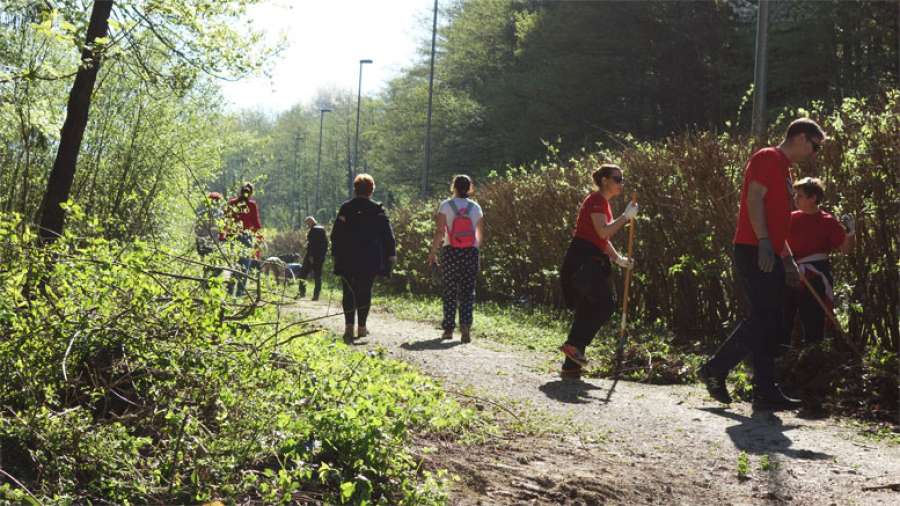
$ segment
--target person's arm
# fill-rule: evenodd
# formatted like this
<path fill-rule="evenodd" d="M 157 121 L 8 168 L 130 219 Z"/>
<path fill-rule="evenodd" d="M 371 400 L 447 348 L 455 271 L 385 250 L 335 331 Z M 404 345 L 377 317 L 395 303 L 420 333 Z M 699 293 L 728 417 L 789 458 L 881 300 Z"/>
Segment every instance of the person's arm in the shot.
<path fill-rule="evenodd" d="M 477 223 L 475 232 L 476 236 L 476 241 L 480 248 L 484 246 L 485 235 L 484 228 L 483 223 L 484 225 L 484 219 L 482 216 Z"/>
<path fill-rule="evenodd" d="M 605 249 L 605 253 L 610 257 L 611 261 L 621 267 L 626 269 L 630 269 L 634 267 L 634 263 L 633 258 L 626 257 L 620 254 L 614 246 L 611 241 L 608 241 Z"/>
<path fill-rule="evenodd" d="M 771 243 L 769 237 L 765 212 L 764 198 L 767 192 L 767 188 L 761 183 L 755 180 L 751 180 L 748 186 L 747 193 L 747 209 L 750 222 L 758 241 L 758 266 L 761 271 L 766 272 L 771 272 L 774 266 L 775 258 L 775 254 Z"/>
<path fill-rule="evenodd" d="M 260 216 L 258 206 L 256 202 L 252 202 L 249 211 L 250 215 L 251 227 L 253 232 L 258 232 L 262 228 Z M 251 204 L 250 202 L 247 204 Z"/>
<path fill-rule="evenodd" d="M 446 216 L 439 211 L 435 215 L 435 228 L 432 240 L 432 243 L 427 261 L 429 265 L 435 264 L 437 261 L 437 254 L 443 242 L 443 238 L 446 227 Z"/>
<path fill-rule="evenodd" d="M 624 212 L 617 218 L 611 221 L 607 221 L 607 216 L 602 213 L 591 213 L 590 216 L 593 227 L 598 236 L 603 239 L 608 239 L 617 233 L 626 223 L 637 215 L 638 205 L 633 202 L 629 202 Z"/>
<path fill-rule="evenodd" d="M 855 246 L 856 242 L 855 227 L 855 221 L 852 215 L 846 214 L 841 217 L 840 222 L 846 230 L 846 233 L 844 239 L 838 249 L 845 254 L 849 254 Z"/>

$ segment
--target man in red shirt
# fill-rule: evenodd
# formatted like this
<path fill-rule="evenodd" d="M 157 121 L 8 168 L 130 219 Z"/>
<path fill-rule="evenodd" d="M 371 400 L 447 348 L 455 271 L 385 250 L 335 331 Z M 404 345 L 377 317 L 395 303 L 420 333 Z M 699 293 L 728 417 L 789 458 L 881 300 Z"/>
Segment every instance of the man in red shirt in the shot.
<path fill-rule="evenodd" d="M 227 209 L 229 219 L 227 224 L 229 233 L 236 233 L 238 241 L 248 248 L 255 248 L 262 238 L 259 232 L 261 225 L 257 203 L 251 198 L 254 190 L 253 183 L 247 182 L 242 185 L 240 196 L 229 199 Z M 244 274 L 238 276 L 235 296 L 242 296 L 245 292 L 247 275 L 253 262 L 248 256 L 240 256 L 239 264 Z M 260 250 L 256 249 L 253 254 L 258 258 Z"/>
<path fill-rule="evenodd" d="M 729 372 L 747 355 L 751 355 L 754 372 L 754 389 L 753 408 L 758 409 L 797 409 L 802 402 L 784 395 L 775 382 L 774 357 L 783 326 L 783 307 L 786 282 L 793 286 L 799 284 L 799 271 L 787 242 L 791 216 L 792 182 L 789 169 L 792 164 L 814 157 L 827 137 L 818 124 L 806 117 L 792 121 L 780 146 L 764 148 L 753 154 L 745 169 L 736 232 L 734 238 L 734 261 L 736 270 L 750 303 L 750 316 L 741 321 L 715 354 L 698 372 L 712 398 L 726 404 L 732 402 L 725 381 Z"/>

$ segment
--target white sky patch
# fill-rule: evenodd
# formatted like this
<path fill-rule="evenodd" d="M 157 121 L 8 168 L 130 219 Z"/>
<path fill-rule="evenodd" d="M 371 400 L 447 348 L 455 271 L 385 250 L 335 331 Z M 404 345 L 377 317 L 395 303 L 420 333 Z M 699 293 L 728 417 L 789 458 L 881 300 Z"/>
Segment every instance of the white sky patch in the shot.
<path fill-rule="evenodd" d="M 246 78 L 237 82 L 222 82 L 223 93 L 231 109 L 258 109 L 274 113 L 283 111 L 298 103 L 306 103 L 313 99 L 318 89 L 332 87 L 357 91 L 359 59 L 372 59 L 375 63 L 363 65 L 362 90 L 363 95 L 377 93 L 387 82 L 415 60 L 420 41 L 429 38 L 433 0 L 270 0 L 251 9 L 250 16 L 254 27 L 263 30 L 274 40 L 284 33 L 288 46 L 276 59 L 270 70 L 271 78 L 262 77 Z"/>

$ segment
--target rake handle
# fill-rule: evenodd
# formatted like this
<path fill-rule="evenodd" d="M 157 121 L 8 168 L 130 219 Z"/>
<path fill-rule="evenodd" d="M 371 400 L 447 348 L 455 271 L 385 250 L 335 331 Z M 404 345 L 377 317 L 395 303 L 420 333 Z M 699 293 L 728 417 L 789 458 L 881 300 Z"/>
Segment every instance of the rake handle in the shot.
<path fill-rule="evenodd" d="M 624 282 L 622 316 L 620 328 L 620 333 L 619 337 L 621 341 L 624 337 L 626 325 L 629 296 L 630 283 L 632 268 L 628 268 L 625 273 Z M 629 228 L 629 234 L 627 248 L 627 255 L 630 260 L 633 254 L 633 247 L 635 231 L 635 224 L 634 219 L 630 219 L 628 224 Z M 636 192 L 632 194 L 631 203 L 637 203 L 637 196 Z"/>

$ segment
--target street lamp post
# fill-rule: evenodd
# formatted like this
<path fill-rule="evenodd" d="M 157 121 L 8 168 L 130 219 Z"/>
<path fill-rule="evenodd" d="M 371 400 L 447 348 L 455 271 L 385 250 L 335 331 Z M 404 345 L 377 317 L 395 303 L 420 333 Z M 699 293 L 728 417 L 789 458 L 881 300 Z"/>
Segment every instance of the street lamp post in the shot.
<path fill-rule="evenodd" d="M 373 60 L 369 59 L 361 59 L 359 62 L 359 72 L 358 93 L 356 117 L 356 123 L 354 147 L 354 162 L 352 166 L 353 171 L 355 171 L 359 163 L 358 148 L 360 121 L 361 86 L 362 80 L 362 73 L 363 65 L 373 63 Z M 351 183 L 355 174 L 351 172 L 350 177 Z"/>
<path fill-rule="evenodd" d="M 760 0 L 758 7 L 757 29 L 755 53 L 754 88 L 753 107 L 751 125 L 752 134 L 758 143 L 763 143 L 767 131 L 766 118 L 767 68 L 767 44 L 768 34 L 769 0 Z"/>
<path fill-rule="evenodd" d="M 325 113 L 333 111 L 329 108 L 320 108 L 320 131 L 318 147 L 316 183 L 315 200 L 315 207 L 314 205 L 313 215 L 316 215 L 319 209 L 320 197 L 320 187 L 321 165 L 321 155 L 323 131 L 324 117 Z"/>
<path fill-rule="evenodd" d="M 438 13 L 438 0 L 434 0 L 433 23 L 431 46 L 431 53 L 429 79 L 427 113 L 425 151 L 425 164 L 422 175 L 421 189 L 420 191 L 422 199 L 427 196 L 428 188 L 428 181 L 431 159 L 431 133 L 432 113 L 433 85 L 435 58 L 437 17 Z"/>

